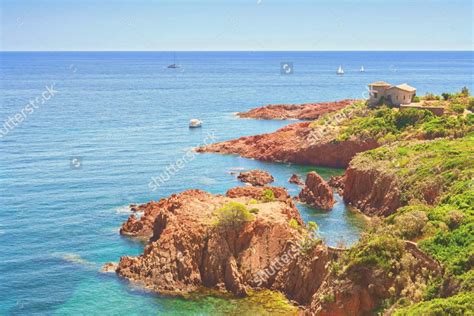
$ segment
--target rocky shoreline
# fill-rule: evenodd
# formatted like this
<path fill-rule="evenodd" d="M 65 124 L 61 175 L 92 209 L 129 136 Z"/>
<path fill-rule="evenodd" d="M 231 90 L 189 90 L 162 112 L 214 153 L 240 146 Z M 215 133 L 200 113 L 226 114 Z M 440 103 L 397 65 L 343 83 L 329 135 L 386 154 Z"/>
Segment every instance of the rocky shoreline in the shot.
<path fill-rule="evenodd" d="M 346 107 L 356 101 L 348 99 L 339 101 L 331 102 L 310 103 L 300 104 L 284 104 L 268 105 L 252 109 L 246 112 L 241 112 L 236 114 L 241 118 L 248 118 L 268 120 L 289 120 L 293 119 L 304 120 L 315 120 L 327 113 L 339 110 Z"/>
<path fill-rule="evenodd" d="M 334 204 L 333 189 L 342 195 L 345 202 L 357 208 L 364 214 L 376 218 L 372 227 L 355 246 L 348 249 L 336 249 L 326 246 L 314 233 L 315 227 L 303 222 L 292 199 L 284 188 L 266 186 L 275 179 L 269 174 L 258 169 L 240 173 L 239 179 L 249 185 L 230 189 L 225 195 L 214 195 L 198 190 L 189 190 L 161 200 L 134 207 L 145 213 L 139 218 L 132 214 L 122 226 L 120 234 L 146 239 L 148 243 L 143 254 L 137 257 L 122 257 L 116 269 L 117 274 L 132 281 L 138 281 L 156 292 L 167 295 L 183 295 L 205 287 L 230 292 L 237 296 L 247 296 L 251 291 L 265 289 L 281 292 L 307 315 L 360 315 L 371 314 L 384 303 L 388 315 L 410 303 L 420 302 L 433 281 L 444 277 L 443 283 L 438 285 L 437 295 L 444 297 L 456 294 L 461 284 L 430 252 L 430 247 L 419 248 L 416 240 L 426 233 L 428 240 L 436 229 L 446 230 L 435 221 L 429 225 L 426 210 L 450 199 L 439 199 L 451 184 L 439 177 L 430 177 L 428 170 L 442 171 L 463 161 L 455 160 L 444 166 L 437 157 L 437 141 L 413 141 L 418 135 L 401 134 L 406 142 L 394 142 L 392 147 L 386 145 L 385 135 L 374 135 L 357 129 L 355 123 L 378 114 L 354 104 L 353 100 L 344 100 L 337 104 L 339 112 L 335 114 L 328 104 L 293 106 L 267 106 L 244 113 L 239 116 L 263 119 L 320 118 L 316 121 L 291 124 L 272 133 L 245 137 L 200 147 L 197 151 L 203 153 L 235 154 L 264 161 L 347 168 L 345 174 L 325 181 L 315 172 L 309 173 L 298 197 L 300 201 L 321 209 L 331 209 Z M 445 157 L 465 149 L 463 141 L 448 140 L 440 148 L 447 148 Z M 457 228 L 464 215 L 457 214 L 454 219 L 443 217 L 445 227 Z M 245 216 L 239 223 L 224 224 L 222 214 L 231 211 L 232 221 Z M 462 179 L 461 171 L 457 170 L 446 179 Z M 288 182 L 303 185 L 298 176 L 293 175 Z M 433 148 L 431 154 L 424 157 L 424 148 Z M 456 194 L 462 194 L 461 185 L 457 184 Z M 412 161 L 402 155 L 412 154 Z M 308 114 L 308 107 L 316 109 Z M 106 270 L 116 268 L 109 264 Z M 422 116 L 414 112 L 415 119 Z M 396 212 L 403 208 L 401 215 Z"/>

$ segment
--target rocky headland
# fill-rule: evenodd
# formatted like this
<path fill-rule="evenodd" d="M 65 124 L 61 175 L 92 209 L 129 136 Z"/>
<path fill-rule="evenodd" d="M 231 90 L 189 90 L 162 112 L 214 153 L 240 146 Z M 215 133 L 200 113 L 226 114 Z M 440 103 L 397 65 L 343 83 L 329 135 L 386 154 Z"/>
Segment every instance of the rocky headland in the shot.
<path fill-rule="evenodd" d="M 247 186 L 230 189 L 225 195 L 214 195 L 198 190 L 191 190 L 136 207 L 143 215 L 131 215 L 122 227 L 121 234 L 148 239 L 144 253 L 137 257 L 122 257 L 116 270 L 118 274 L 130 280 L 137 281 L 162 294 L 181 295 L 206 287 L 227 291 L 239 296 L 246 296 L 254 290 L 267 289 L 281 292 L 307 315 L 370 315 L 379 310 L 388 315 L 430 314 L 434 311 L 449 309 L 460 315 L 472 310 L 472 263 L 469 245 L 474 244 L 472 228 L 474 153 L 473 116 L 463 115 L 439 118 L 424 110 L 370 109 L 361 104 L 353 103 L 334 113 L 327 113 L 315 121 L 291 124 L 272 133 L 246 137 L 201 147 L 197 151 L 239 155 L 260 160 L 348 168 L 343 176 L 331 178 L 327 183 L 316 173 L 309 173 L 300 200 L 321 208 L 330 208 L 334 202 L 332 188 L 343 194 L 344 201 L 374 218 L 368 230 L 355 245 L 347 249 L 328 248 L 315 233 L 315 225 L 304 224 L 286 189 L 266 186 Z M 231 215 L 232 221 L 240 219 L 238 225 L 230 224 L 223 213 Z"/>
<path fill-rule="evenodd" d="M 346 107 L 357 100 L 344 100 L 332 102 L 309 103 L 301 104 L 276 104 L 255 108 L 247 112 L 240 112 L 236 114 L 242 118 L 248 118 L 270 120 L 286 120 L 290 119 L 307 120 L 315 120 L 327 113 L 339 110 Z"/>
<path fill-rule="evenodd" d="M 195 150 L 202 153 L 237 154 L 243 157 L 256 159 L 264 161 L 280 162 L 322 166 L 340 168 L 346 168 L 351 160 L 357 153 L 378 147 L 379 145 L 376 140 L 370 139 L 357 139 L 341 141 L 335 141 L 335 131 L 325 130 L 323 126 L 314 126 L 309 122 L 290 124 L 282 128 L 273 133 L 243 137 L 233 140 L 221 142 L 198 148 Z"/>

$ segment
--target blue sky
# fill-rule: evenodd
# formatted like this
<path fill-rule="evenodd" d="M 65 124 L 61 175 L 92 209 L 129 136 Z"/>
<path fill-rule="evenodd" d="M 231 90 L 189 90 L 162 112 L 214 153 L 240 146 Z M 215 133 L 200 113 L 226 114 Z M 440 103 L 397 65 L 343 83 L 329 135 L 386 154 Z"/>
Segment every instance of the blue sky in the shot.
<path fill-rule="evenodd" d="M 376 0 L 159 0 L 1 0 L 1 50 L 156 50 L 374 50 L 473 50 L 473 8 L 471 0 L 398 0 L 392 1 Z"/>

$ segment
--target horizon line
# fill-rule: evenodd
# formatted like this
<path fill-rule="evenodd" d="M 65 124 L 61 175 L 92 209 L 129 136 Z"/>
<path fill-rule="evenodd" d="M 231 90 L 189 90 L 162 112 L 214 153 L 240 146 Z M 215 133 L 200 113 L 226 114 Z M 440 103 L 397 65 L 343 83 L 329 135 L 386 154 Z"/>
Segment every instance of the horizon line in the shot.
<path fill-rule="evenodd" d="M 347 49 L 349 50 L 0 50 L 0 53 L 6 53 L 15 52 L 19 53 L 36 52 L 49 52 L 53 53 L 58 52 L 474 52 L 474 49 L 469 50 L 459 49 L 446 49 L 440 50 L 436 49 L 430 50 L 413 50 L 409 49 L 405 50 L 353 50 Z"/>

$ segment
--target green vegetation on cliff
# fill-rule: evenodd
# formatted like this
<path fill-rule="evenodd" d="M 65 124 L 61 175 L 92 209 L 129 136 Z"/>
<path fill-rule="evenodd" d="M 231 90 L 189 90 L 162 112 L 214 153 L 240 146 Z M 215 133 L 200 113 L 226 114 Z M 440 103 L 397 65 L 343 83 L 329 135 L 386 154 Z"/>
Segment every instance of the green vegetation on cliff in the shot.
<path fill-rule="evenodd" d="M 377 275 L 376 270 L 385 271 L 386 284 L 390 284 L 389 297 L 385 303 L 385 309 L 391 306 L 400 307 L 409 306 L 398 311 L 398 315 L 442 315 L 438 312 L 444 308 L 447 314 L 458 315 L 473 309 L 465 303 L 469 298 L 472 302 L 472 293 L 474 286 L 474 133 L 470 133 L 460 138 L 448 138 L 424 141 L 416 140 L 397 141 L 379 148 L 359 154 L 350 163 L 364 169 L 374 169 L 393 176 L 402 201 L 406 206 L 400 208 L 393 214 L 376 224 L 335 266 L 337 274 L 356 277 L 368 273 Z M 420 249 L 440 263 L 443 269 L 438 276 L 416 269 L 409 254 L 403 249 L 403 240 L 415 241 Z M 429 116 L 419 116 L 424 123 Z"/>
<path fill-rule="evenodd" d="M 473 130 L 474 120 L 474 115 L 470 114 L 464 115 L 459 113 L 452 116 L 443 116 L 439 117 L 424 109 L 408 109 L 401 111 L 398 109 L 384 106 L 371 111 L 365 116 L 345 121 L 337 140 L 342 141 L 355 137 L 365 139 L 374 139 L 381 143 L 388 143 L 402 139 L 430 139 L 449 136 L 460 137 Z"/>
<path fill-rule="evenodd" d="M 407 316 L 430 315 L 448 315 L 452 316 L 459 315 L 474 315 L 472 305 L 474 301 L 474 291 L 469 293 L 464 293 L 453 296 L 448 298 L 442 299 L 436 299 L 429 301 L 425 302 L 421 302 L 408 307 L 397 310 L 393 315 L 396 316 Z"/>

